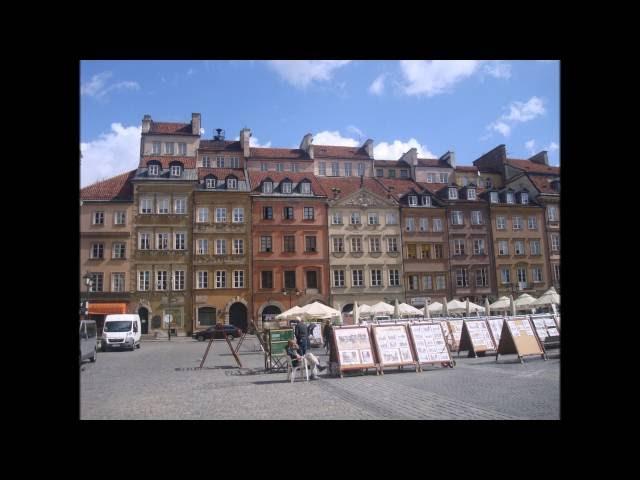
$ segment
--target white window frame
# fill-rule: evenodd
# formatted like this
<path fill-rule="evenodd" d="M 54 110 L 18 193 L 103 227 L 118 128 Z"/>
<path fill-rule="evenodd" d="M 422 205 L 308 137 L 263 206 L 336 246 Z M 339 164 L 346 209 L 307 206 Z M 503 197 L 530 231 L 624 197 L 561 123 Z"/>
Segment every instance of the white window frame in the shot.
<path fill-rule="evenodd" d="M 208 189 L 215 189 L 216 187 L 216 178 L 210 177 L 205 179 L 205 188 Z"/>
<path fill-rule="evenodd" d="M 111 272 L 111 292 L 125 292 L 125 272 Z"/>
<path fill-rule="evenodd" d="M 175 198 L 174 199 L 174 214 L 185 215 L 186 215 L 186 198 L 184 197 L 177 197 Z"/>
<path fill-rule="evenodd" d="M 209 243 L 208 239 L 197 239 L 197 245 L 196 254 L 199 255 L 204 255 L 208 254 L 209 250 L 208 248 L 209 244 Z"/>
<path fill-rule="evenodd" d="M 197 212 L 197 218 L 196 223 L 208 223 L 209 221 L 209 211 L 208 207 L 198 207 Z"/>
<path fill-rule="evenodd" d="M 376 168 L 376 177 L 381 178 L 384 176 L 384 169 L 382 168 Z"/>
<path fill-rule="evenodd" d="M 541 248 L 540 241 L 538 240 L 530 240 L 530 255 L 540 255 L 541 253 Z"/>
<path fill-rule="evenodd" d="M 93 259 L 104 259 L 104 243 L 98 242 L 96 243 L 92 243 L 91 245 L 90 254 L 90 258 Z"/>
<path fill-rule="evenodd" d="M 351 271 L 352 275 L 352 287 L 364 287 L 364 279 L 363 270 L 359 269 L 356 269 Z"/>
<path fill-rule="evenodd" d="M 311 194 L 311 186 L 310 182 L 308 182 L 304 181 L 306 182 L 301 182 L 301 193 L 304 194 Z"/>
<path fill-rule="evenodd" d="M 226 239 L 216 239 L 215 242 L 215 254 L 218 255 L 226 255 L 227 250 L 226 245 Z"/>
<path fill-rule="evenodd" d="M 388 273 L 389 281 L 388 286 L 392 287 L 396 287 L 400 286 L 400 273 L 399 269 L 389 269 Z"/>
<path fill-rule="evenodd" d="M 151 176 L 158 176 L 159 174 L 159 165 L 154 163 L 155 164 L 152 164 L 148 165 L 148 174 Z"/>
<path fill-rule="evenodd" d="M 318 165 L 318 175 L 322 176 L 326 176 L 326 162 L 319 162 Z"/>
<path fill-rule="evenodd" d="M 474 239 L 473 242 L 473 249 L 474 255 L 485 255 L 486 251 L 485 250 L 485 240 L 483 239 Z"/>
<path fill-rule="evenodd" d="M 446 289 L 446 276 L 444 275 L 436 275 L 436 290 L 442 290 Z"/>
<path fill-rule="evenodd" d="M 515 242 L 514 240 L 514 255 L 526 255 L 524 241 L 520 240 L 516 240 Z"/>
<path fill-rule="evenodd" d="M 467 200 L 476 200 L 476 190 L 472 188 L 468 188 L 467 191 Z"/>
<path fill-rule="evenodd" d="M 332 237 L 332 251 L 338 253 L 344 253 L 344 238 L 342 237 L 334 237 L 336 236 Z"/>
<path fill-rule="evenodd" d="M 196 288 L 199 289 L 208 289 L 208 271 L 206 270 L 200 270 L 196 272 L 197 278 L 197 284 Z"/>
<path fill-rule="evenodd" d="M 481 268 L 476 269 L 475 274 L 476 287 L 487 287 L 488 285 L 488 273 L 487 268 L 483 267 L 479 267 Z"/>
<path fill-rule="evenodd" d="M 410 232 L 416 231 L 415 230 L 415 221 L 414 217 L 406 217 L 405 222 L 405 229 Z"/>
<path fill-rule="evenodd" d="M 490 192 L 490 203 L 498 203 L 499 201 L 499 199 L 498 192 Z"/>
<path fill-rule="evenodd" d="M 432 276 L 423 274 L 422 277 L 422 282 L 423 290 L 433 290 Z"/>
<path fill-rule="evenodd" d="M 140 291 L 150 291 L 150 280 L 151 272 L 149 271 L 138 271 L 138 275 L 137 290 Z"/>
<path fill-rule="evenodd" d="M 238 186 L 238 182 L 236 178 L 228 178 L 226 181 L 226 188 L 229 189 L 233 190 L 237 190 Z"/>
<path fill-rule="evenodd" d="M 125 259 L 126 257 L 126 243 L 124 242 L 114 242 L 112 246 L 112 259 Z"/>
<path fill-rule="evenodd" d="M 152 233 L 148 232 L 139 232 L 138 237 L 138 249 L 141 250 L 150 250 L 152 247 L 151 237 Z"/>
<path fill-rule="evenodd" d="M 369 251 L 372 253 L 377 253 L 381 252 L 381 245 L 380 238 L 378 237 L 370 237 L 369 240 Z"/>
<path fill-rule="evenodd" d="M 435 180 L 436 173 L 429 172 L 431 173 L 427 173 L 427 183 L 437 183 L 433 180 Z"/>
<path fill-rule="evenodd" d="M 528 193 L 522 192 L 521 195 L 521 204 L 525 205 L 529 203 L 528 198 Z"/>
<path fill-rule="evenodd" d="M 342 288 L 345 286 L 345 271 L 343 270 L 333 270 L 332 278 L 333 286 L 333 287 Z"/>
<path fill-rule="evenodd" d="M 233 273 L 233 288 L 245 288 L 245 281 L 244 283 L 245 275 L 245 271 L 243 270 L 234 270 Z"/>
<path fill-rule="evenodd" d="M 512 230 L 514 231 L 518 231 L 522 230 L 522 224 L 521 217 L 519 216 L 513 216 L 512 219 Z"/>
<path fill-rule="evenodd" d="M 218 270 L 216 271 L 215 272 L 215 288 L 227 288 L 226 275 L 226 271 L 222 270 Z"/>
<path fill-rule="evenodd" d="M 332 215 L 332 225 L 341 225 L 343 219 L 342 212 L 333 212 Z"/>
<path fill-rule="evenodd" d="M 361 162 L 359 163 L 358 164 L 357 170 L 358 172 L 358 176 L 364 176 L 365 172 L 365 164 Z"/>
<path fill-rule="evenodd" d="M 549 222 L 554 222 L 558 220 L 558 218 L 557 207 L 553 206 L 548 206 L 547 209 L 547 217 Z"/>
<path fill-rule="evenodd" d="M 537 217 L 533 216 L 529 216 L 528 219 L 528 229 L 531 230 L 537 230 L 538 228 L 538 226 Z"/>
<path fill-rule="evenodd" d="M 517 266 L 516 271 L 518 282 L 519 283 L 527 283 L 527 269 L 524 267 L 518 267 Z"/>
<path fill-rule="evenodd" d="M 273 183 L 269 181 L 265 181 L 262 185 L 262 193 L 272 193 L 273 189 Z"/>
<path fill-rule="evenodd" d="M 433 231 L 436 232 L 442 232 L 443 230 L 443 223 L 441 218 L 433 218 L 432 222 L 433 226 Z"/>
<path fill-rule="evenodd" d="M 348 176 L 346 177 L 352 176 L 352 164 L 349 162 L 345 162 L 344 167 L 344 176 Z"/>
<path fill-rule="evenodd" d="M 290 182 L 283 182 L 282 185 L 282 193 L 290 194 L 292 190 L 292 183 Z"/>
<path fill-rule="evenodd" d="M 233 209 L 233 218 L 232 223 L 244 223 L 244 208 L 242 207 L 236 207 L 234 208 Z"/>
<path fill-rule="evenodd" d="M 173 284 L 172 288 L 176 291 L 180 291 L 185 290 L 185 271 L 183 270 L 176 270 L 173 275 Z"/>
<path fill-rule="evenodd" d="M 217 156 L 216 159 L 216 168 L 225 168 L 225 157 L 223 156 Z"/>
<path fill-rule="evenodd" d="M 169 232 L 156 232 L 156 250 L 169 250 L 170 247 L 169 243 Z"/>
<path fill-rule="evenodd" d="M 378 212 L 369 212 L 368 215 L 368 225 L 379 225 L 379 216 Z"/>
<path fill-rule="evenodd" d="M 172 165 L 170 169 L 170 175 L 173 177 L 177 177 L 181 176 L 182 167 L 178 165 Z"/>
<path fill-rule="evenodd" d="M 305 206 L 304 208 L 303 206 L 303 220 L 315 220 L 315 208 L 313 207 L 309 207 Z M 309 215 L 310 212 L 310 217 Z"/>
<path fill-rule="evenodd" d="M 427 195 L 423 195 L 422 198 L 422 205 L 424 206 L 431 207 L 432 205 L 431 196 Z"/>
<path fill-rule="evenodd" d="M 440 183 L 448 183 L 449 175 L 449 173 L 447 172 L 440 172 L 439 175 Z"/>
<path fill-rule="evenodd" d="M 510 284 L 510 275 L 511 273 L 510 268 L 506 267 L 502 267 L 504 268 L 501 268 L 501 283 L 504 284 Z"/>
<path fill-rule="evenodd" d="M 230 168 L 240 168 L 240 164 L 239 157 L 231 157 L 230 160 Z"/>
<path fill-rule="evenodd" d="M 497 216 L 496 219 L 496 229 L 499 230 L 506 230 L 506 217 L 504 216 Z"/>
<path fill-rule="evenodd" d="M 339 166 L 340 168 L 339 162 L 332 162 L 331 165 L 331 176 L 339 176 L 340 170 Z"/>
<path fill-rule="evenodd" d="M 421 217 L 419 220 L 419 230 L 424 232 L 428 231 L 428 218 L 424 217 Z"/>
<path fill-rule="evenodd" d="M 498 255 L 503 256 L 508 256 L 509 254 L 509 242 L 506 240 L 499 240 L 498 243 Z"/>
<path fill-rule="evenodd" d="M 452 211 L 451 214 L 451 224 L 454 225 L 464 225 L 464 216 L 462 211 Z"/>
<path fill-rule="evenodd" d="M 542 268 L 538 266 L 533 266 L 531 269 L 531 276 L 533 283 L 542 283 L 543 281 L 542 272 Z"/>
<path fill-rule="evenodd" d="M 410 206 L 414 207 L 418 205 L 417 196 L 415 195 L 409 195 L 408 200 L 409 206 Z"/>
<path fill-rule="evenodd" d="M 268 164 L 265 162 L 261 162 L 260 167 L 260 171 L 263 172 L 264 172 L 268 171 Z"/>
<path fill-rule="evenodd" d="M 553 233 L 555 234 L 551 234 L 551 251 L 555 252 L 560 251 L 560 236 L 561 235 Z"/>
<path fill-rule="evenodd" d="M 452 200 L 453 199 L 458 199 L 458 190 L 454 187 L 452 187 L 448 189 L 448 199 Z"/>
<path fill-rule="evenodd" d="M 474 225 L 482 225 L 483 223 L 482 212 L 480 211 L 472 211 L 471 214 L 471 224 Z"/>
<path fill-rule="evenodd" d="M 118 211 L 114 212 L 114 225 L 125 225 L 126 223 L 126 211 Z"/>
<path fill-rule="evenodd" d="M 160 155 L 161 153 L 161 142 L 154 142 L 156 141 L 152 142 L 152 151 L 151 153 L 155 155 Z"/>
<path fill-rule="evenodd" d="M 202 159 L 202 167 L 205 168 L 211 168 L 211 161 L 209 157 L 210 156 L 203 156 Z"/>
<path fill-rule="evenodd" d="M 393 212 L 389 212 L 391 213 L 387 213 L 385 217 L 386 225 L 397 225 L 398 223 L 398 217 L 397 213 Z"/>
<path fill-rule="evenodd" d="M 456 286 L 459 288 L 465 288 L 469 286 L 469 280 L 468 269 L 466 268 L 459 268 L 455 270 L 456 278 Z"/>
<path fill-rule="evenodd" d="M 397 237 L 388 237 L 387 240 L 387 251 L 390 252 L 398 252 L 398 244 Z"/>
<path fill-rule="evenodd" d="M 215 214 L 215 223 L 227 223 L 227 208 L 225 207 L 216 207 Z"/>
<path fill-rule="evenodd" d="M 357 253 L 361 253 L 362 251 L 362 242 L 360 237 L 352 237 L 350 240 L 350 252 Z"/>
<path fill-rule="evenodd" d="M 170 213 L 170 198 L 168 197 L 158 197 L 156 203 L 156 213 L 159 214 L 165 215 Z M 162 210 L 166 210 L 167 211 L 162 211 Z"/>
<path fill-rule="evenodd" d="M 174 155 L 174 142 L 165 142 L 165 154 L 172 155 Z"/>
<path fill-rule="evenodd" d="M 361 219 L 360 212 L 351 212 L 350 219 L 350 224 L 353 225 L 357 225 L 361 224 Z"/>
<path fill-rule="evenodd" d="M 244 243 L 243 239 L 233 239 L 233 255 L 244 255 Z"/>
<path fill-rule="evenodd" d="M 370 271 L 370 282 L 371 280 L 370 286 L 373 287 L 381 287 L 383 286 L 382 275 L 382 270 L 380 269 L 373 269 L 371 270 Z"/>
<path fill-rule="evenodd" d="M 95 225 L 104 225 L 104 211 L 94 211 L 92 217 L 92 224 Z M 97 221 L 100 220 L 102 221 Z"/>
<path fill-rule="evenodd" d="M 284 166 L 282 162 L 277 162 L 276 165 L 276 171 L 279 172 L 283 172 L 284 170 Z"/>
<path fill-rule="evenodd" d="M 514 194 L 512 193 L 507 193 L 506 196 L 506 203 L 509 204 L 514 204 Z"/>
<path fill-rule="evenodd" d="M 453 240 L 454 244 L 454 255 L 458 256 L 465 255 L 465 239 L 455 239 Z"/>
<path fill-rule="evenodd" d="M 410 275 L 407 277 L 408 285 L 408 290 L 412 291 L 416 291 L 419 290 L 419 276 L 416 274 L 412 274 L 414 275 Z"/>
<path fill-rule="evenodd" d="M 174 250 L 186 250 L 186 232 L 174 232 Z"/>

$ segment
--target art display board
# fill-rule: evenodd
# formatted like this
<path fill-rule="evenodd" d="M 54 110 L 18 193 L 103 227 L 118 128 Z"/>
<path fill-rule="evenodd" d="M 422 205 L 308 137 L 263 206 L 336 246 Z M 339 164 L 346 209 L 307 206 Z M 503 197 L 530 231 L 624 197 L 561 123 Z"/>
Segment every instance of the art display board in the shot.
<path fill-rule="evenodd" d="M 454 352 L 459 352 L 459 348 L 463 327 L 464 320 L 448 320 L 449 329 L 451 337 L 451 343 L 450 350 Z"/>
<path fill-rule="evenodd" d="M 443 331 L 444 337 L 445 335 L 445 340 L 448 346 L 450 351 L 452 351 L 453 345 L 453 336 L 452 336 L 448 322 L 444 320 L 440 320 L 439 322 Z"/>
<path fill-rule="evenodd" d="M 501 334 L 503 326 L 504 318 L 502 317 L 487 317 L 486 319 L 489 327 L 490 332 L 492 335 L 495 345 L 498 346 L 500 341 Z"/>
<path fill-rule="evenodd" d="M 339 376 L 343 377 L 342 372 L 350 370 L 376 368 L 376 374 L 379 374 L 374 353 L 369 328 L 365 326 L 334 326 L 332 330 L 333 338 L 333 346 L 335 350 L 335 361 L 337 361 Z"/>
<path fill-rule="evenodd" d="M 409 326 L 409 332 L 415 355 L 419 366 L 426 364 L 442 364 L 447 363 L 449 367 L 453 368 L 454 362 L 451 357 L 443 328 L 440 322 L 434 323 L 428 323 L 414 323 Z"/>
<path fill-rule="evenodd" d="M 286 356 L 287 358 L 286 348 L 289 340 L 294 339 L 294 332 L 292 328 L 287 328 L 283 329 L 271 329 L 267 331 L 267 340 L 268 352 L 265 352 L 265 370 L 286 370 L 287 366 Z"/>
<path fill-rule="evenodd" d="M 530 318 L 540 342 L 544 342 L 545 338 L 548 336 L 559 336 L 560 334 L 555 319 L 553 315 L 531 315 Z"/>
<path fill-rule="evenodd" d="M 496 354 L 496 363 L 498 360 L 499 355 L 516 353 L 521 362 L 524 363 L 523 356 L 534 355 L 539 355 L 546 360 L 542 347 L 532 327 L 528 317 L 522 316 L 520 317 L 505 317 L 499 345 Z"/>
<path fill-rule="evenodd" d="M 495 351 L 496 347 L 488 327 L 487 322 L 483 319 L 474 320 L 464 320 L 463 327 L 458 352 L 463 351 L 468 351 L 470 356 L 478 357 L 478 353 L 484 353 L 488 351 Z"/>
<path fill-rule="evenodd" d="M 392 325 L 372 325 L 371 329 L 380 371 L 383 375 L 383 369 L 386 367 L 410 365 L 414 365 L 418 372 L 418 367 L 410 341 L 406 325 L 400 324 Z"/>

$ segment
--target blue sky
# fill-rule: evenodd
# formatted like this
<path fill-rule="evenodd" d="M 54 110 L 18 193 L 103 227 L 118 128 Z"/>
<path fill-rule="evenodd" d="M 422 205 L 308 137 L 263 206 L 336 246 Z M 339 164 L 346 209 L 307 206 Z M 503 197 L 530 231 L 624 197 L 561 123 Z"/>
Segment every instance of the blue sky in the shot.
<path fill-rule="evenodd" d="M 374 140 L 375 159 L 393 160 L 412 147 L 416 147 L 421 157 L 439 157 L 448 150 L 455 151 L 458 164 L 468 165 L 479 156 L 500 144 L 505 144 L 509 155 L 515 158 L 527 158 L 542 150 L 548 150 L 551 165 L 559 165 L 559 61 L 241 61 L 82 61 L 81 66 L 81 147 L 82 153 L 81 186 L 136 168 L 138 163 L 141 119 L 147 113 L 156 121 L 190 122 L 192 112 L 202 113 L 203 138 L 211 138 L 215 128 L 225 128 L 227 139 L 235 139 L 243 126 L 252 129 L 254 146 L 297 148 L 306 132 L 314 134 L 314 144 L 361 145 L 368 137 Z"/>

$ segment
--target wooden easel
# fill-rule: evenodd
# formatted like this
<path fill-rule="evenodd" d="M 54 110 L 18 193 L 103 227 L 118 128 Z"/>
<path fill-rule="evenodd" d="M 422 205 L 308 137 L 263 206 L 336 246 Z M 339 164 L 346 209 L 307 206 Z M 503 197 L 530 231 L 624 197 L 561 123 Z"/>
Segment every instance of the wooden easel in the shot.
<path fill-rule="evenodd" d="M 240 368 L 242 368 L 242 365 L 238 356 L 234 350 L 232 346 L 228 336 L 224 335 L 224 339 L 228 345 L 231 352 L 234 357 Z M 202 369 L 207 357 L 211 347 L 213 343 L 216 339 L 212 336 L 210 340 L 200 365 L 198 369 Z"/>
<path fill-rule="evenodd" d="M 253 328 L 260 347 L 260 348 L 264 354 L 266 351 L 266 346 L 263 342 L 258 331 L 258 329 L 256 325 L 252 319 L 250 322 L 251 327 Z M 248 329 L 247 332 L 243 333 L 235 349 L 235 353 L 237 354 L 248 333 Z"/>

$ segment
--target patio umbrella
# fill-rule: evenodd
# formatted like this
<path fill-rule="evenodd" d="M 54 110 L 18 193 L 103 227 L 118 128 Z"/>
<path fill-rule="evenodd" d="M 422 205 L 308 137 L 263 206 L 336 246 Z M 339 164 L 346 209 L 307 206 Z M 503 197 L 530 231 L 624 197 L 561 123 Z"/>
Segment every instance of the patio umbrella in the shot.
<path fill-rule="evenodd" d="M 442 311 L 442 315 L 445 316 L 449 315 L 448 314 L 447 303 L 446 297 L 443 297 Z"/>
<path fill-rule="evenodd" d="M 515 305 L 517 308 L 517 310 L 531 309 L 534 308 L 531 304 L 535 302 L 536 300 L 535 298 L 528 294 L 525 293 L 521 295 L 515 300 Z"/>
<path fill-rule="evenodd" d="M 490 305 L 491 310 L 500 310 L 505 312 L 509 309 L 510 303 L 509 297 L 504 296 L 502 297 L 501 297 L 495 302 Z"/>
<path fill-rule="evenodd" d="M 431 314 L 442 314 L 442 310 L 443 306 L 444 305 L 439 302 L 433 302 L 428 305 L 428 313 Z"/>
<path fill-rule="evenodd" d="M 321 303 L 317 301 L 303 307 L 301 313 L 305 320 L 321 319 L 328 318 L 336 317 L 341 315 L 339 311 Z"/>
<path fill-rule="evenodd" d="M 447 307 L 446 309 L 448 313 L 464 313 L 466 309 L 466 304 L 455 299 L 454 299 L 449 302 L 448 301 Z"/>
<path fill-rule="evenodd" d="M 490 315 L 490 307 L 488 297 L 485 297 L 485 315 L 488 316 Z"/>
<path fill-rule="evenodd" d="M 556 291 L 554 287 L 552 287 L 533 303 L 532 302 L 532 307 L 545 306 L 556 304 L 560 304 L 560 295 Z"/>
<path fill-rule="evenodd" d="M 406 303 L 401 303 L 398 305 L 398 309 L 400 316 L 406 315 L 417 316 L 422 315 L 422 311 Z"/>
<path fill-rule="evenodd" d="M 468 308 L 470 313 L 475 313 L 479 316 L 480 312 L 484 313 L 485 312 L 485 308 L 472 302 L 468 301 Z"/>
<path fill-rule="evenodd" d="M 387 315 L 393 314 L 395 308 L 387 303 L 381 301 L 372 306 L 371 307 L 371 313 L 376 314 L 389 314 Z"/>
<path fill-rule="evenodd" d="M 371 312 L 371 306 L 370 306 L 366 304 L 363 304 L 359 305 L 359 314 L 370 314 Z"/>
<path fill-rule="evenodd" d="M 353 320 L 355 325 L 358 325 L 359 323 L 359 308 L 357 302 L 357 301 L 354 302 L 353 313 Z"/>
<path fill-rule="evenodd" d="M 276 320 L 293 319 L 297 317 L 295 316 L 298 316 L 303 313 L 303 309 L 299 306 L 295 306 L 290 309 L 275 316 Z"/>
<path fill-rule="evenodd" d="M 510 300 L 510 304 L 511 316 L 516 316 L 516 308 L 515 303 L 513 297 L 513 295 L 510 295 L 509 300 Z"/>
<path fill-rule="evenodd" d="M 395 318 L 399 318 L 400 316 L 399 306 L 397 298 L 396 297 L 394 304 L 394 308 L 393 315 Z"/>

